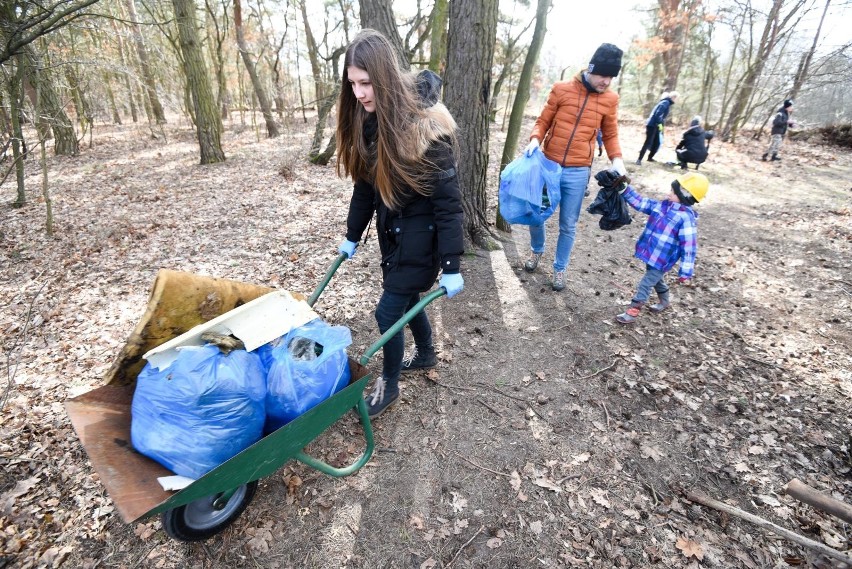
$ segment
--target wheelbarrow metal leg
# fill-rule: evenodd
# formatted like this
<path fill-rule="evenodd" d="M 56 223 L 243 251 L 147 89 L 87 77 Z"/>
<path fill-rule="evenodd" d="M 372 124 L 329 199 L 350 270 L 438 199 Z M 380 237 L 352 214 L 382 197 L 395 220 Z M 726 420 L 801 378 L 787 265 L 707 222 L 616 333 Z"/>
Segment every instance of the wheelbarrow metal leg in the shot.
<path fill-rule="evenodd" d="M 339 468 L 330 465 L 323 461 L 306 454 L 304 451 L 299 451 L 294 455 L 294 459 L 331 476 L 338 477 L 342 477 L 352 474 L 357 471 L 368 462 L 371 457 L 374 450 L 374 438 L 369 416 L 367 405 L 363 397 L 360 397 L 357 405 L 360 422 L 364 431 L 366 443 L 366 448 L 360 457 L 352 464 L 348 466 Z"/>

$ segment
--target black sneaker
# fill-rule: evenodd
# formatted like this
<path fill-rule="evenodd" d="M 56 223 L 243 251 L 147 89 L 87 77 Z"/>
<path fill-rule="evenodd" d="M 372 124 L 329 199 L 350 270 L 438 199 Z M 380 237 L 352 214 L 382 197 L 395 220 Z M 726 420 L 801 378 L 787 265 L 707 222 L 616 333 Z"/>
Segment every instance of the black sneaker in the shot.
<path fill-rule="evenodd" d="M 372 419 L 379 417 L 382 413 L 397 402 L 399 398 L 399 390 L 397 385 L 392 393 L 388 388 L 387 381 L 380 377 L 376 379 L 373 392 L 365 399 L 368 406 L 368 416 Z"/>
<path fill-rule="evenodd" d="M 422 354 L 415 347 L 414 351 L 410 358 L 403 360 L 401 370 L 403 373 L 432 368 L 437 365 L 437 358 L 436 353 L 432 350 Z"/>

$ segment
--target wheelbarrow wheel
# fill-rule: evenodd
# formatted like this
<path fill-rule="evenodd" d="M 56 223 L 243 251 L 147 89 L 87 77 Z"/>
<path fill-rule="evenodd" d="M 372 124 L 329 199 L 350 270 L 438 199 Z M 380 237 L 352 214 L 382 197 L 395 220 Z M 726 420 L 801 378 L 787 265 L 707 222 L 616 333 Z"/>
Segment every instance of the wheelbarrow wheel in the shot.
<path fill-rule="evenodd" d="M 219 498 L 219 494 L 208 496 L 185 505 L 167 511 L 162 514 L 162 522 L 165 532 L 174 539 L 188 542 L 205 540 L 220 532 L 237 519 L 253 499 L 258 485 L 258 481 L 253 481 L 239 487 L 223 507 L 217 508 L 214 503 Z"/>

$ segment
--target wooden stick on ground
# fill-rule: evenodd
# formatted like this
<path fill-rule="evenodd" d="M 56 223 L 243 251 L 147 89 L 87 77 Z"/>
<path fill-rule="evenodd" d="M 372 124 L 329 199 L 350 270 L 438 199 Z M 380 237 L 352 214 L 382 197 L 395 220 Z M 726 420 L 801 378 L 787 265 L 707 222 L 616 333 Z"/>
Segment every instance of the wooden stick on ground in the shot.
<path fill-rule="evenodd" d="M 476 533 L 463 545 L 459 549 L 448 564 L 444 567 L 448 568 L 453 565 L 453 564 L 460 554 L 485 528 L 483 524 Z"/>
<path fill-rule="evenodd" d="M 788 530 L 755 515 L 726 504 L 697 492 L 684 490 L 684 495 L 691 501 L 729 514 L 752 523 L 803 546 L 821 553 L 833 559 L 838 560 L 852 567 L 852 557 L 844 553 L 831 548 L 824 544 L 810 539 Z"/>
<path fill-rule="evenodd" d="M 852 524 L 852 506 L 814 489 L 795 478 L 786 485 L 785 490 L 787 494 L 798 500 L 810 505 L 819 510 L 835 516 L 843 520 L 848 523 Z"/>

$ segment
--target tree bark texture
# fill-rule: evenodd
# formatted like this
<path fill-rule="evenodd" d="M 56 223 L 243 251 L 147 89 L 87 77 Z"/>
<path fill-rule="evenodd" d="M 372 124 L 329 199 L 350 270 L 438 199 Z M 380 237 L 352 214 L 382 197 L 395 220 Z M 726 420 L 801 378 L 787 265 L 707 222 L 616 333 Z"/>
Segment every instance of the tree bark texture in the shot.
<path fill-rule="evenodd" d="M 663 64 L 665 79 L 664 88 L 668 91 L 676 89 L 680 73 L 691 15 L 695 8 L 692 1 L 670 0 L 658 0 L 660 24 L 660 32 L 666 49 L 660 54 Z"/>
<path fill-rule="evenodd" d="M 136 10 L 134 0 L 126 0 L 126 4 L 130 18 L 132 31 L 135 43 L 137 55 L 140 65 L 140 69 L 143 81 L 146 88 L 148 101 L 153 117 L 157 124 L 164 124 L 167 122 L 165 117 L 163 108 L 157 94 L 155 81 L 150 64 L 147 50 Z"/>
<path fill-rule="evenodd" d="M 24 170 L 22 146 L 23 136 L 20 121 L 20 113 L 23 96 L 21 87 L 23 75 L 23 56 L 16 56 L 17 67 L 9 80 L 11 121 L 12 125 L 12 147 L 15 164 L 17 193 L 16 199 L 11 206 L 16 207 L 23 207 L 26 202 L 26 197 L 24 181 Z"/>
<path fill-rule="evenodd" d="M 23 47 L 25 64 L 31 71 L 26 71 L 27 79 L 40 94 L 43 113 L 47 116 L 54 135 L 54 151 L 56 155 L 75 156 L 79 154 L 79 145 L 72 122 L 64 110 L 63 102 L 56 90 L 51 73 L 44 69 L 41 63 L 41 59 L 31 44 Z"/>
<path fill-rule="evenodd" d="M 520 74 L 511 113 L 500 166 L 501 171 L 514 157 L 516 153 L 519 134 L 523 121 L 523 117 L 529 98 L 529 89 L 535 67 L 537 63 L 544 37 L 546 33 L 547 15 L 551 7 L 551 0 L 538 0 L 536 15 L 536 22 L 532 39 Z M 498 206 L 497 219 L 497 228 L 506 231 L 511 231 L 511 226 L 501 217 Z"/>
<path fill-rule="evenodd" d="M 241 11 L 241 4 L 240 0 L 234 0 L 234 22 L 238 46 L 244 64 L 251 80 L 255 94 L 257 98 L 266 124 L 267 136 L 272 139 L 280 134 L 274 118 L 270 101 L 258 75 L 256 65 L 248 49 L 243 30 Z"/>
<path fill-rule="evenodd" d="M 318 50 L 310 25 L 306 9 L 305 0 L 300 0 L 300 6 L 305 32 L 305 38 L 307 49 L 315 86 L 315 98 L 319 107 L 325 95 L 325 90 L 322 75 L 322 69 L 319 61 Z"/>
<path fill-rule="evenodd" d="M 180 46 L 184 61 L 184 70 L 194 109 L 197 134 L 200 148 L 201 164 L 217 163 L 225 160 L 225 155 L 221 147 L 221 138 L 222 124 L 216 105 L 198 37 L 194 0 L 172 0 L 179 32 Z"/>
<path fill-rule="evenodd" d="M 211 53 L 211 59 L 214 63 L 217 83 L 217 106 L 220 110 L 222 120 L 229 118 L 229 103 L 230 97 L 227 88 L 227 83 L 225 73 L 225 64 L 223 50 L 226 30 L 221 28 L 219 24 L 216 11 L 209 0 L 205 0 L 208 35 L 211 35 L 213 41 L 209 45 L 209 49 Z M 226 11 L 223 9 L 223 21 L 227 18 Z"/>
<path fill-rule="evenodd" d="M 320 153 L 321 146 L 324 134 L 327 119 L 334 106 L 340 91 L 341 84 L 337 83 L 332 91 L 321 104 L 318 110 L 317 122 L 314 135 L 309 153 L 309 159 L 312 163 L 317 164 L 326 165 L 331 156 L 336 148 L 336 137 L 334 132 L 325 151 Z"/>
<path fill-rule="evenodd" d="M 410 68 L 409 59 L 404 47 L 403 41 L 398 31 L 395 20 L 390 0 L 360 0 L 360 16 L 362 28 L 371 28 L 376 30 L 383 34 L 391 43 L 399 54 L 400 64 L 406 70 Z"/>
<path fill-rule="evenodd" d="M 130 73 L 122 73 L 124 81 L 124 85 L 126 92 L 132 120 L 134 124 L 138 122 L 138 115 L 135 92 L 130 80 Z M 122 35 L 119 31 L 115 20 L 110 19 L 110 22 L 116 39 L 121 65 L 123 69 L 129 69 L 126 53 L 125 54 L 124 41 Z"/>
<path fill-rule="evenodd" d="M 447 66 L 447 22 L 449 11 L 447 4 L 448 0 L 435 0 L 435 4 L 432 8 L 432 25 L 429 54 L 429 69 L 442 76 Z"/>
<path fill-rule="evenodd" d="M 485 213 L 487 205 L 486 182 L 488 159 L 489 118 L 491 85 L 491 69 L 495 45 L 498 4 L 497 0 L 484 0 L 477 2 L 450 2 L 447 67 L 445 78 L 444 100 L 459 126 L 459 146 L 458 167 L 464 206 L 466 236 L 474 245 L 493 249 Z"/>

